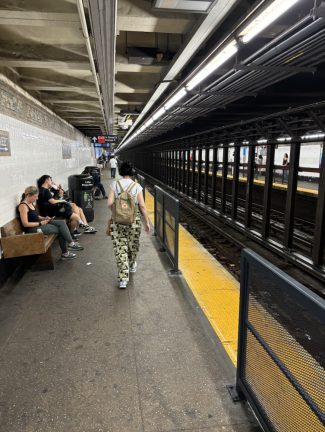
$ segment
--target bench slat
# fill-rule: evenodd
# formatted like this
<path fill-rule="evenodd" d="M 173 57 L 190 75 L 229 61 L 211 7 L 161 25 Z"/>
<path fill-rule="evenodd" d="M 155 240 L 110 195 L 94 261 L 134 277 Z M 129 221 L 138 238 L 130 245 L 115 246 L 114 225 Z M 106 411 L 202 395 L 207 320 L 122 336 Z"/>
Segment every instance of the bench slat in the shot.
<path fill-rule="evenodd" d="M 3 237 L 1 240 L 1 244 L 4 255 L 4 258 L 9 258 L 27 256 L 31 255 L 42 254 L 46 252 L 50 244 L 46 248 L 45 244 L 44 237 L 42 233 L 31 233 L 33 234 L 17 235 L 13 235 L 9 237 Z M 53 237 L 52 243 L 56 235 L 52 234 L 48 237 Z"/>

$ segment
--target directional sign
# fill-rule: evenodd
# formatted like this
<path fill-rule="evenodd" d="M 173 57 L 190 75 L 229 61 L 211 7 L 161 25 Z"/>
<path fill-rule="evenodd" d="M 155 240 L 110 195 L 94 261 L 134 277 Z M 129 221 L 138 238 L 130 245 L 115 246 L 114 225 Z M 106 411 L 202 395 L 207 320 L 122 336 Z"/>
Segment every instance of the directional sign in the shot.
<path fill-rule="evenodd" d="M 110 143 L 118 143 L 118 135 L 110 135 L 106 136 L 93 136 L 92 139 L 93 143 L 105 144 Z"/>

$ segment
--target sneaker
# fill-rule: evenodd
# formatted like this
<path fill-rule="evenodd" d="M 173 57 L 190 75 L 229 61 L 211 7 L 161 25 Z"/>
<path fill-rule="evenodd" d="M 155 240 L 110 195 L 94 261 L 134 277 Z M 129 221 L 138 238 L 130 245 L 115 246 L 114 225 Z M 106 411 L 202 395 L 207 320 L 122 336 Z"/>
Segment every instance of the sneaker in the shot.
<path fill-rule="evenodd" d="M 79 222 L 79 227 L 81 228 L 85 228 L 89 225 L 82 223 L 80 224 Z"/>
<path fill-rule="evenodd" d="M 135 273 L 136 271 L 137 265 L 136 261 L 133 265 L 134 266 L 131 266 L 129 271 L 131 272 L 129 273 Z"/>
<path fill-rule="evenodd" d="M 121 282 L 120 283 L 119 288 L 122 289 L 126 289 L 127 285 L 127 282 L 123 281 Z"/>
<path fill-rule="evenodd" d="M 78 236 L 83 234 L 82 233 L 78 231 L 77 230 L 76 228 L 75 231 L 73 233 L 74 236 Z"/>
<path fill-rule="evenodd" d="M 101 198 L 103 199 L 108 199 L 108 195 L 107 197 L 106 195 Z"/>
<path fill-rule="evenodd" d="M 95 233 L 98 231 L 94 228 L 89 226 L 85 228 L 84 233 Z"/>
<path fill-rule="evenodd" d="M 69 260 L 76 259 L 77 257 L 77 255 L 73 253 L 69 252 L 66 255 L 64 254 L 61 255 L 61 260 Z"/>
<path fill-rule="evenodd" d="M 68 250 L 74 251 L 77 250 L 82 250 L 85 248 L 75 243 L 72 245 L 68 245 Z"/>
<path fill-rule="evenodd" d="M 77 236 L 73 233 L 71 233 L 71 237 L 73 241 L 78 241 L 78 240 Z"/>

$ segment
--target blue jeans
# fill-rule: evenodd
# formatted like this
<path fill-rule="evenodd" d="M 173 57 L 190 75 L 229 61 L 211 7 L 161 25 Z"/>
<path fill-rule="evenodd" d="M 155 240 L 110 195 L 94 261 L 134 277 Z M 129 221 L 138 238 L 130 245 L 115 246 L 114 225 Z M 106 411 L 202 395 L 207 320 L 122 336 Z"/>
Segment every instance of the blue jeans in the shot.
<path fill-rule="evenodd" d="M 105 195 L 106 197 L 106 193 L 104 187 L 102 183 L 98 183 L 97 186 L 101 191 L 104 197 Z"/>
<path fill-rule="evenodd" d="M 116 168 L 111 168 L 111 177 L 114 178 L 115 178 L 116 172 Z"/>

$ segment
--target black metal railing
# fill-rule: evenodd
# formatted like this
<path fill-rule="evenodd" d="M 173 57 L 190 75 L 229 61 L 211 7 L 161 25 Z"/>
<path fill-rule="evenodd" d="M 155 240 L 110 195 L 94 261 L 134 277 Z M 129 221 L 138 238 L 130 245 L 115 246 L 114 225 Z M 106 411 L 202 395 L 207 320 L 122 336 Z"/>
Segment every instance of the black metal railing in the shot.
<path fill-rule="evenodd" d="M 325 432 L 325 301 L 251 250 L 246 249 L 242 251 L 241 272 L 238 353 L 237 378 L 236 387 L 239 394 L 243 394 L 250 403 L 264 430 L 268 432 L 297 432 L 310 431 Z"/>
<path fill-rule="evenodd" d="M 172 273 L 177 274 L 181 273 L 178 267 L 179 247 L 179 201 L 156 185 L 154 189 L 155 193 L 154 202 L 155 233 L 170 259 L 173 264 L 173 268 Z"/>
<path fill-rule="evenodd" d="M 142 175 L 138 174 L 137 173 L 136 178 L 138 183 L 139 183 L 143 190 L 143 196 L 145 202 L 145 179 Z"/>

